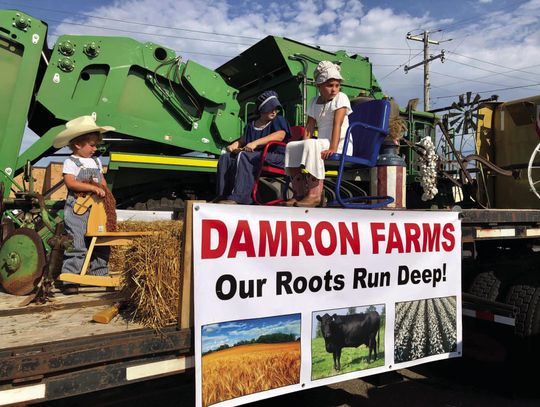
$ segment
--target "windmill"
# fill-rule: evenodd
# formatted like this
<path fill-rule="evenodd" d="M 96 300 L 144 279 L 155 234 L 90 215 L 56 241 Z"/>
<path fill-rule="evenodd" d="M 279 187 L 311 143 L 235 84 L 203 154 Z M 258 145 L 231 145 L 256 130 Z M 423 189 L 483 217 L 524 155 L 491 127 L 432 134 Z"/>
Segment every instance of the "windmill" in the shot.
<path fill-rule="evenodd" d="M 456 135 L 460 133 L 463 135 L 469 134 L 471 131 L 475 131 L 477 126 L 478 120 L 483 118 L 483 115 L 478 113 L 478 109 L 481 97 L 478 93 L 472 99 L 472 92 L 466 92 L 466 94 L 460 94 L 458 102 L 453 102 L 450 108 L 450 111 L 447 116 L 448 123 L 448 127 L 454 130 Z"/>

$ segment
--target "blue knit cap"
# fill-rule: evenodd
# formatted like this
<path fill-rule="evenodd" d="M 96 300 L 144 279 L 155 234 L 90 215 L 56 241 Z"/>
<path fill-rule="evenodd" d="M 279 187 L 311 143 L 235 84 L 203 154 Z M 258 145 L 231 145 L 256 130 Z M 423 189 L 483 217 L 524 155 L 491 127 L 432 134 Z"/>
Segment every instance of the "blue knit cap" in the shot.
<path fill-rule="evenodd" d="M 282 107 L 278 99 L 278 94 L 274 91 L 270 90 L 264 92 L 258 96 L 256 103 L 257 109 L 260 113 L 265 113 L 270 112 L 278 107 Z"/>

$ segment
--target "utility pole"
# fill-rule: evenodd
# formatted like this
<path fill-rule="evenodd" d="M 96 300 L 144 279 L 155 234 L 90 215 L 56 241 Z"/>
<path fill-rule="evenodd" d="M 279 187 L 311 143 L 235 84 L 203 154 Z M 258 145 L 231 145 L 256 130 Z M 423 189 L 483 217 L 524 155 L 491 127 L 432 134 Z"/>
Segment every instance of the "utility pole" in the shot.
<path fill-rule="evenodd" d="M 430 86 L 429 77 L 429 62 L 436 59 L 441 59 L 441 62 L 444 62 L 444 55 L 445 51 L 441 49 L 441 53 L 435 56 L 429 56 L 429 44 L 434 44 L 438 45 L 440 41 L 430 40 L 429 37 L 430 32 L 426 30 L 422 34 L 422 36 L 413 36 L 408 32 L 406 38 L 409 40 L 413 40 L 423 42 L 424 46 L 424 57 L 423 61 L 417 64 L 410 66 L 405 66 L 404 69 L 406 73 L 410 70 L 418 66 L 423 65 L 424 67 L 424 111 L 429 111 L 429 90 Z"/>

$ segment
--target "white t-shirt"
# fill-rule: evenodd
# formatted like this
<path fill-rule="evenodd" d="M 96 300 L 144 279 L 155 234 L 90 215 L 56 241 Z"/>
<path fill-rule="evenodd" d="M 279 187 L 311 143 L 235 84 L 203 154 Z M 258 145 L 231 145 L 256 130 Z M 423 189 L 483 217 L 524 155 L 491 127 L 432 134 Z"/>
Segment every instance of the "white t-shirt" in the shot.
<path fill-rule="evenodd" d="M 335 110 L 345 107 L 346 111 L 341 129 L 339 145 L 338 146 L 338 152 L 342 151 L 346 133 L 349 125 L 348 116 L 352 111 L 349 99 L 344 93 L 340 92 L 333 99 L 323 104 L 317 104 L 317 96 L 312 99 L 308 107 L 308 115 L 316 120 L 318 131 L 318 138 L 331 141 L 334 117 Z M 349 153 L 353 150 L 349 149 Z"/>
<path fill-rule="evenodd" d="M 76 177 L 79 173 L 81 168 L 99 168 L 100 172 L 103 172 L 103 168 L 100 159 L 96 157 L 98 163 L 98 167 L 94 158 L 85 158 L 74 155 L 72 155 L 70 159 L 65 159 L 63 166 L 63 174 L 68 174 L 73 175 Z M 71 158 L 75 158 L 81 161 L 82 167 L 77 166 Z"/>

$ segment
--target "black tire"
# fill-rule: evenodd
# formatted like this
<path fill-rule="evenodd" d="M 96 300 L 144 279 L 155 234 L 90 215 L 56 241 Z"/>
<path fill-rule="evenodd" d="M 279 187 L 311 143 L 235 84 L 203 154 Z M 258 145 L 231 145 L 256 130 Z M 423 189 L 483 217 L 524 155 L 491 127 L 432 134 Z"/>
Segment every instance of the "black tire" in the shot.
<path fill-rule="evenodd" d="M 510 286 L 506 297 L 506 303 L 515 306 L 515 320 L 514 339 L 511 344 L 509 350 L 509 364 L 508 369 L 511 382 L 511 389 L 518 394 L 536 394 L 538 387 L 536 375 L 530 373 L 531 366 L 537 365 L 540 360 L 540 289 L 535 282 L 528 281 L 524 281 Z"/>
<path fill-rule="evenodd" d="M 516 335 L 523 338 L 532 337 L 537 337 L 540 333 L 540 287 L 525 284 L 516 284 L 510 287 L 505 302 L 510 305 L 514 306 L 516 311 L 515 320 L 515 331 Z"/>
<path fill-rule="evenodd" d="M 478 297 L 491 301 L 495 301 L 499 295 L 501 284 L 500 280 L 493 271 L 479 273 L 476 277 L 475 277 L 470 286 L 468 290 L 469 293 Z"/>

